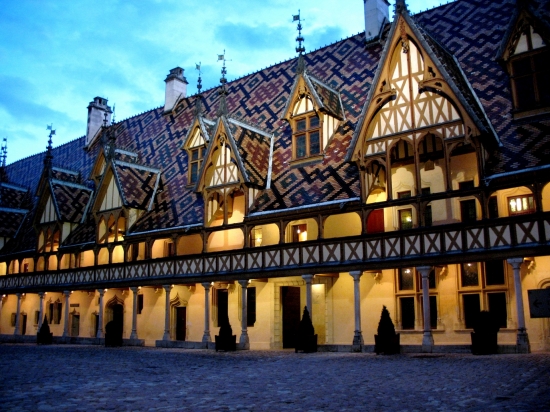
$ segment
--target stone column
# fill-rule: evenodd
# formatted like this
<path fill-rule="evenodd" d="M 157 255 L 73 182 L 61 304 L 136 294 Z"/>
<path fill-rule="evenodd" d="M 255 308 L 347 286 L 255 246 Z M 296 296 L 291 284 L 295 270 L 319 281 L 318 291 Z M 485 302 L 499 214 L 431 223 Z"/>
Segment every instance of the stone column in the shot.
<path fill-rule="evenodd" d="M 434 268 L 430 266 L 422 266 L 415 269 L 420 272 L 422 280 L 423 313 L 423 330 L 422 351 L 432 353 L 434 344 L 431 328 L 431 321 L 430 323 L 431 316 L 430 311 L 429 288 L 429 274 Z"/>
<path fill-rule="evenodd" d="M 306 284 L 306 304 L 311 320 L 312 318 L 312 283 L 313 275 L 301 275 L 304 280 Z"/>
<path fill-rule="evenodd" d="M 104 298 L 105 290 L 103 289 L 98 289 L 99 295 L 99 305 L 98 324 L 98 328 L 96 338 L 104 338 L 103 322 L 104 306 L 103 300 Z"/>
<path fill-rule="evenodd" d="M 211 287 L 211 283 L 207 282 L 201 284 L 204 287 L 205 291 L 205 312 L 204 317 L 205 315 L 204 322 L 205 322 L 204 329 L 204 334 L 202 339 L 202 343 L 203 342 L 207 343 L 212 341 L 211 339 L 209 327 L 210 308 L 209 297 Z"/>
<path fill-rule="evenodd" d="M 355 328 L 353 342 L 353 349 L 357 351 L 358 350 L 360 351 L 363 344 L 363 340 L 361 328 L 361 321 L 360 298 L 360 279 L 362 275 L 362 271 L 351 271 L 350 274 L 353 278 L 354 282 L 354 301 L 355 323 Z"/>
<path fill-rule="evenodd" d="M 138 288 L 136 287 L 130 287 L 131 292 L 132 291 L 133 295 L 133 299 L 132 320 L 132 329 L 130 337 L 130 339 L 138 339 L 137 330 L 137 304 Z"/>
<path fill-rule="evenodd" d="M 15 323 L 14 335 L 21 335 L 20 326 L 20 318 L 21 300 L 22 294 L 20 293 L 16 293 L 17 301 L 17 305 Z"/>
<path fill-rule="evenodd" d="M 69 291 L 64 291 L 63 294 L 65 298 L 65 302 L 64 307 L 65 305 L 64 312 L 64 326 L 63 333 L 62 337 L 69 337 L 69 299 L 71 292 Z"/>
<path fill-rule="evenodd" d="M 241 335 L 239 341 L 240 345 L 242 349 L 250 349 L 249 338 L 247 332 L 247 294 L 248 280 L 239 280 L 238 282 L 241 286 L 242 290 L 241 303 L 242 308 L 241 319 L 242 324 L 241 325 Z"/>
<path fill-rule="evenodd" d="M 172 286 L 170 285 L 163 285 L 163 287 L 165 291 L 166 300 L 165 301 L 165 328 L 163 337 L 162 341 L 170 341 L 170 293 Z"/>
<path fill-rule="evenodd" d="M 521 265 L 523 262 L 523 258 L 513 258 L 506 261 L 512 266 L 514 275 L 515 294 L 516 298 L 517 316 L 517 323 L 518 327 L 517 336 L 517 349 L 519 353 L 530 353 L 530 347 L 528 335 L 526 329 L 524 312 L 523 297 L 521 278 Z"/>
<path fill-rule="evenodd" d="M 39 299 L 39 314 L 38 325 L 38 329 L 39 331 L 41 327 L 43 322 L 44 316 L 44 302 L 45 292 L 40 292 L 38 293 Z"/>

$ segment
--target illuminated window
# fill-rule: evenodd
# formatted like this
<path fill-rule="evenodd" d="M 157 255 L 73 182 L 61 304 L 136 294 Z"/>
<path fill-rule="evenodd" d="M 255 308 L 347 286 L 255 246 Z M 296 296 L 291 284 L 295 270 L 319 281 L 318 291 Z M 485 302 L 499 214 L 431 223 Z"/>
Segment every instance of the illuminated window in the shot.
<path fill-rule="evenodd" d="M 319 117 L 315 114 L 306 115 L 298 117 L 294 120 L 294 134 L 293 139 L 294 155 L 294 159 L 299 159 L 319 155 L 321 154 L 321 133 Z"/>
<path fill-rule="evenodd" d="M 297 225 L 293 225 L 291 229 L 292 229 L 292 242 L 300 242 L 307 241 L 307 224 L 301 224 Z"/>
<path fill-rule="evenodd" d="M 254 227 L 251 232 L 251 242 L 250 242 L 252 247 L 257 247 L 261 246 L 262 242 L 263 235 L 262 231 L 262 227 Z"/>
<path fill-rule="evenodd" d="M 400 230 L 403 230 L 412 229 L 413 227 L 412 209 L 403 209 L 398 211 L 399 215 L 399 226 Z"/>
<path fill-rule="evenodd" d="M 524 196 L 508 197 L 508 203 L 509 215 L 515 215 L 533 213 L 535 212 L 535 207 L 533 195 L 522 195 Z"/>
<path fill-rule="evenodd" d="M 480 311 L 483 310 L 491 312 L 499 324 L 500 328 L 507 328 L 507 288 L 505 272 L 505 263 L 501 260 L 492 260 L 481 264 L 477 262 L 464 263 L 461 266 L 459 289 L 461 299 L 463 320 L 465 329 L 472 329 Z"/>
<path fill-rule="evenodd" d="M 399 307 L 400 329 L 407 330 L 415 329 L 416 325 L 416 319 L 423 319 L 423 313 L 422 280 L 419 273 L 413 268 L 401 268 L 397 270 L 397 295 Z M 435 269 L 429 273 L 429 284 L 430 294 L 429 298 L 430 308 L 430 324 L 432 329 L 437 329 L 438 312 L 436 290 L 436 282 Z"/>

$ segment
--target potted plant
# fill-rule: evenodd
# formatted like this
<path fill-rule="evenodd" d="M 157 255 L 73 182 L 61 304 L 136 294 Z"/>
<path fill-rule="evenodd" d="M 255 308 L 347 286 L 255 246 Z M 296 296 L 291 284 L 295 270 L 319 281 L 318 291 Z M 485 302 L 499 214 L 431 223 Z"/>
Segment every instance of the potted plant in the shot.
<path fill-rule="evenodd" d="M 390 316 L 389 312 L 384 305 L 382 311 L 377 331 L 378 335 L 375 335 L 375 350 L 376 354 L 384 354 L 388 355 L 400 353 L 400 335 L 395 332 L 395 328 Z"/>
<path fill-rule="evenodd" d="M 471 334 L 472 344 L 471 349 L 473 354 L 477 355 L 494 354 L 498 353 L 497 335 L 500 328 L 497 320 L 489 311 L 481 311 L 475 321 L 473 326 L 474 330 Z"/>
<path fill-rule="evenodd" d="M 219 335 L 215 335 L 215 350 L 232 351 L 236 351 L 236 335 L 233 335 L 231 326 L 228 320 L 224 321 L 220 328 Z"/>
<path fill-rule="evenodd" d="M 307 307 L 305 305 L 302 318 L 300 322 L 296 342 L 295 352 L 302 351 L 305 353 L 317 352 L 317 334 L 314 333 L 314 328 Z"/>
<path fill-rule="evenodd" d="M 50 332 L 47 316 L 45 316 L 44 320 L 38 332 L 37 337 L 37 344 L 52 344 L 53 338 L 53 333 Z"/>

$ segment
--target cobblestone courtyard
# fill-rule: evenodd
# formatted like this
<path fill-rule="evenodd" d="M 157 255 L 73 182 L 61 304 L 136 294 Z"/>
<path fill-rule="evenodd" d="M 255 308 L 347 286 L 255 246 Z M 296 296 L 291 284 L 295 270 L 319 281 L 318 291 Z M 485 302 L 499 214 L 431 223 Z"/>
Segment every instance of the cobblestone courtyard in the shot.
<path fill-rule="evenodd" d="M 228 353 L 199 350 L 177 350 L 146 348 L 110 348 L 87 346 L 47 346 L 2 344 L 0 348 L 0 411 L 25 411 L 180 410 L 201 411 L 205 410 L 272 411 L 290 410 L 307 411 L 361 411 L 512 410 L 541 411 L 550 410 L 550 354 L 473 356 L 460 354 L 428 355 L 413 354 L 386 357 L 370 354 L 334 353 L 296 354 L 291 351 L 259 351 Z"/>

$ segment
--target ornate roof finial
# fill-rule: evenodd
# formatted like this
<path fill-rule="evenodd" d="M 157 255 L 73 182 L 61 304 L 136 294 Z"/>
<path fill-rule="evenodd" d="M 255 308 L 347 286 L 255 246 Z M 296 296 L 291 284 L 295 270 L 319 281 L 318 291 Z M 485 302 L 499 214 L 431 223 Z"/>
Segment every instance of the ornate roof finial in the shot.
<path fill-rule="evenodd" d="M 405 0 L 396 0 L 395 7 L 395 16 L 396 16 L 403 13 L 409 13 Z"/>
<path fill-rule="evenodd" d="M 115 118 L 116 104 L 113 104 L 112 117 L 112 123 L 114 124 L 116 122 Z"/>
<path fill-rule="evenodd" d="M 302 74 L 305 70 L 305 62 L 304 55 L 305 49 L 302 43 L 305 41 L 303 36 L 301 32 L 302 28 L 301 22 L 302 20 L 300 14 L 300 9 L 298 15 L 293 15 L 293 22 L 298 20 L 297 28 L 298 32 L 298 36 L 295 40 L 298 42 L 298 46 L 296 47 L 296 51 L 298 55 L 297 73 Z"/>
<path fill-rule="evenodd" d="M 227 73 L 226 66 L 225 49 L 223 55 L 218 55 L 218 61 L 223 61 L 222 71 L 221 69 L 222 76 L 220 80 L 221 86 L 219 91 L 220 99 L 220 103 L 217 114 L 218 116 L 227 115 L 228 111 L 226 101 L 227 91 L 225 86 L 227 82 L 226 77 L 225 77 Z"/>
<path fill-rule="evenodd" d="M 195 115 L 202 113 L 202 95 L 201 91 L 202 87 L 201 70 L 201 62 L 198 63 L 200 64 L 196 64 L 196 70 L 197 70 L 199 74 L 197 84 L 197 94 L 195 102 Z"/>
<path fill-rule="evenodd" d="M 49 136 L 48 145 L 46 148 L 46 154 L 44 160 L 44 165 L 46 169 L 50 172 L 52 167 L 53 154 L 52 153 L 52 138 L 56 133 L 56 132 L 53 128 L 53 124 L 48 125 L 46 129 L 50 131 Z"/>
<path fill-rule="evenodd" d="M 4 137 L 2 142 L 2 146 L 0 148 L 0 167 L 4 167 L 6 166 L 7 152 L 7 139 L 8 138 Z"/>

